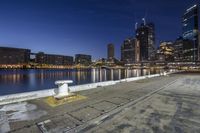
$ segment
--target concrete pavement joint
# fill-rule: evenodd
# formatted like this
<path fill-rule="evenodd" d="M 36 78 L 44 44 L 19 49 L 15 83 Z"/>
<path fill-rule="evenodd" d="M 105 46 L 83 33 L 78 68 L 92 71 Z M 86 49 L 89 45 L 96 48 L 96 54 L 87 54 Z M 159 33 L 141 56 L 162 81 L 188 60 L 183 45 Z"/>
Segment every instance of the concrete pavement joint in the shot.
<path fill-rule="evenodd" d="M 179 80 L 179 78 L 177 79 L 176 80 L 171 82 L 166 85 L 147 94 L 146 95 L 139 98 L 126 104 L 119 107 L 109 112 L 102 116 L 102 115 L 93 119 L 90 120 L 86 123 L 84 123 L 78 127 L 74 128 L 71 129 L 67 131 L 67 133 L 70 132 L 82 132 L 87 131 L 98 125 L 100 125 L 102 123 L 115 117 L 115 115 L 119 114 L 119 113 L 127 110 L 134 105 L 139 102 L 141 102 L 150 98 L 155 94 L 164 89 L 168 87 L 174 83 L 178 80 Z"/>

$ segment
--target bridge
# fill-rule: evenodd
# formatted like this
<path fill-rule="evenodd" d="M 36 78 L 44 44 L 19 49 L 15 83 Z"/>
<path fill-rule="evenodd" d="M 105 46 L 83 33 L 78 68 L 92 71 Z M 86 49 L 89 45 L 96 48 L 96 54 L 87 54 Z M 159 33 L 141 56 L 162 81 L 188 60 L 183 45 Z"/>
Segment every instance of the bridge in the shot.
<path fill-rule="evenodd" d="M 139 62 L 131 64 L 127 64 L 124 66 L 129 67 L 166 67 L 170 69 L 170 68 L 177 69 L 182 67 L 195 68 L 200 68 L 200 61 L 193 62 L 185 61 L 180 61 L 182 62 L 178 61 L 169 62 L 165 61 L 142 61 L 144 62 Z"/>

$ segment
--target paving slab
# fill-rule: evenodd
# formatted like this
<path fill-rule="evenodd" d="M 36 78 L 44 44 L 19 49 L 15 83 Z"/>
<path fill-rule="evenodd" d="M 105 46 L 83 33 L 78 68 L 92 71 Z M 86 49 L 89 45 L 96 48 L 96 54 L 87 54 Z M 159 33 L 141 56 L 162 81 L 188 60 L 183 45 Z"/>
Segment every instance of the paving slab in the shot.
<path fill-rule="evenodd" d="M 77 126 L 81 124 L 81 122 L 80 121 L 73 118 L 67 114 L 60 116 L 50 119 L 45 120 L 40 122 L 36 124 L 40 130 L 40 131 L 54 133 L 65 131 L 66 131 Z"/>
<path fill-rule="evenodd" d="M 73 111 L 69 113 L 71 115 L 75 118 L 82 122 L 86 122 L 87 121 L 97 117 L 101 115 L 102 111 L 100 111 L 94 108 L 92 108 L 88 106 L 87 107 L 81 108 Z"/>
<path fill-rule="evenodd" d="M 98 110 L 103 112 L 107 112 L 117 107 L 117 105 L 108 101 L 102 101 L 98 102 L 94 104 L 93 104 L 90 106 Z"/>

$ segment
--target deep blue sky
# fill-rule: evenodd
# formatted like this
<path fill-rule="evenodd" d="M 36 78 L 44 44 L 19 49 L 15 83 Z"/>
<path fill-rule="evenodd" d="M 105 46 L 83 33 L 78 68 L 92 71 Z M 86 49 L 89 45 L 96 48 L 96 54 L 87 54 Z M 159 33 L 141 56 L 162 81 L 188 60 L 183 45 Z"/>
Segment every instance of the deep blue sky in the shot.
<path fill-rule="evenodd" d="M 120 57 L 120 46 L 125 38 L 130 37 L 135 35 L 134 28 L 135 21 L 141 22 L 142 17 L 146 16 L 147 21 L 151 21 L 155 23 L 156 29 L 156 38 L 157 42 L 165 40 L 175 40 L 181 33 L 181 18 L 186 8 L 194 4 L 198 0 L 0 0 L 0 46 L 4 46 L 24 48 L 28 48 L 35 52 L 42 51 L 48 53 L 56 54 L 73 55 L 77 53 L 91 54 L 94 59 L 102 57 L 106 57 L 106 45 L 109 43 L 114 43 L 116 47 L 116 53 L 117 57 Z"/>

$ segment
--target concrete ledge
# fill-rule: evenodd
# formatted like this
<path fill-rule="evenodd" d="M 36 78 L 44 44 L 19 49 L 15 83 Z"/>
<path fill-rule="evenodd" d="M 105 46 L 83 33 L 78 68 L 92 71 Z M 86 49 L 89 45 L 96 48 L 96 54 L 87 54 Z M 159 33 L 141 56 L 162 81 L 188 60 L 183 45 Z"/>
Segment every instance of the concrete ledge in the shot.
<path fill-rule="evenodd" d="M 34 99 L 46 97 L 50 96 L 54 96 L 56 93 L 55 94 L 55 89 L 51 89 L 47 90 L 35 91 L 22 93 L 12 94 L 8 95 L 0 96 L 0 105 L 3 105 L 12 103 L 25 101 Z"/>
<path fill-rule="evenodd" d="M 116 84 L 116 82 L 114 81 L 107 81 L 103 82 L 93 83 L 89 84 L 79 85 L 69 87 L 70 92 L 73 92 L 71 93 L 85 90 L 93 89 L 99 87 L 107 86 Z"/>

